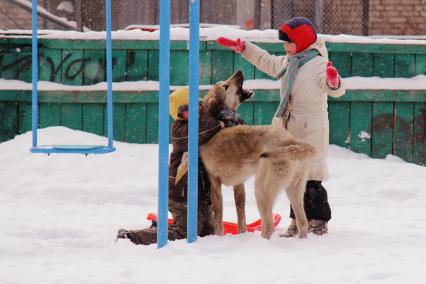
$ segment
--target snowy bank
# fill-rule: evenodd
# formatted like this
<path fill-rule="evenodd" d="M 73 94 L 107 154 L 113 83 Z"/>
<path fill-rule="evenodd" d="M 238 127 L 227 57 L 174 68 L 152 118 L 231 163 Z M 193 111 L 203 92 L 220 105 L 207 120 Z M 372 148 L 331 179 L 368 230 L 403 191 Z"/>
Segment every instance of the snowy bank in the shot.
<path fill-rule="evenodd" d="M 0 283 L 233 283 L 426 283 L 423 263 L 426 253 L 426 168 L 406 163 L 392 155 L 380 161 L 336 146 L 331 146 L 328 162 L 332 178 L 325 183 L 333 212 L 333 218 L 329 225 L 330 234 L 320 237 L 310 235 L 305 240 L 280 238 L 276 232 L 270 241 L 263 240 L 258 233 L 219 237 L 209 236 L 189 245 L 183 240 L 169 243 L 167 247 L 157 251 L 155 246 L 135 246 L 125 240 L 114 240 L 118 228 L 139 228 L 149 225 L 145 215 L 157 209 L 157 145 L 147 145 L 116 143 L 117 152 L 99 156 L 30 154 L 31 134 L 27 133 L 0 144 L 0 170 L 2 181 L 0 188 Z M 39 129 L 39 144 L 64 143 L 106 143 L 106 138 L 61 127 Z M 273 210 L 283 216 L 278 232 L 283 231 L 288 224 L 288 200 L 281 194 Z M 253 193 L 253 179 L 246 184 L 248 222 L 258 217 Z M 226 188 L 224 192 L 225 220 L 236 220 L 232 191 Z"/>
<path fill-rule="evenodd" d="M 233 38 L 239 38 L 250 41 L 270 43 L 282 43 L 278 39 L 277 30 L 272 29 L 262 30 L 243 30 L 227 26 L 214 26 L 200 29 L 200 40 L 206 41 L 209 40 L 215 40 L 221 36 Z M 399 44 L 422 45 L 426 45 L 424 38 L 413 39 L 401 37 L 397 38 L 393 36 L 373 36 L 369 37 L 340 34 L 342 35 L 325 35 L 319 34 L 318 37 L 323 39 L 328 42 L 341 43 L 370 44 Z M 45 30 L 39 30 L 40 39 L 46 38 L 51 39 L 70 39 L 74 40 L 78 39 L 87 40 L 105 40 L 106 36 L 105 32 L 93 32 L 95 31 L 86 32 Z M 112 34 L 112 40 L 159 40 L 159 30 L 152 32 L 135 29 L 131 30 L 124 30 L 114 31 Z M 189 40 L 189 29 L 184 27 L 176 27 L 171 28 L 170 35 L 171 40 Z M 0 34 L 13 34 L 13 37 L 17 37 L 19 33 L 24 37 L 28 37 L 28 31 L 22 30 L 4 31 L 0 30 Z"/>
<path fill-rule="evenodd" d="M 349 77 L 343 79 L 348 89 L 357 90 L 365 89 L 372 90 L 426 90 L 426 75 L 418 75 L 411 78 L 391 78 L 369 77 Z M 94 85 L 78 86 L 67 85 L 45 81 L 38 81 L 38 87 L 40 91 L 99 91 L 105 91 L 107 88 L 107 82 L 102 82 Z M 159 91 L 159 81 L 129 81 L 127 82 L 117 82 L 113 83 L 113 90 L 118 91 Z M 280 89 L 280 82 L 275 80 L 261 79 L 244 80 L 244 88 L 251 89 Z M 32 84 L 23 81 L 0 79 L 0 90 L 32 90 Z M 211 89 L 211 85 L 200 85 L 201 90 Z M 170 86 L 171 90 L 175 89 L 179 86 Z"/>

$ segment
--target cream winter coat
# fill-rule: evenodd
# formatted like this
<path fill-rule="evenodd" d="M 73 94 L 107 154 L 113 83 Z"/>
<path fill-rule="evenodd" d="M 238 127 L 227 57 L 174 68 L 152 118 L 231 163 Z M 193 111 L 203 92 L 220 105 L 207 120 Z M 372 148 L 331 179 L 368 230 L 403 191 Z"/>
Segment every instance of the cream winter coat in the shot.
<path fill-rule="evenodd" d="M 325 181 L 328 177 L 328 171 L 326 163 L 329 141 L 329 126 L 327 106 L 327 95 L 334 97 L 341 97 L 345 92 L 345 87 L 341 79 L 339 89 L 334 90 L 328 87 L 326 83 L 326 65 L 328 61 L 328 54 L 323 40 L 319 39 L 307 49 L 317 49 L 321 55 L 315 57 L 303 65 L 299 70 L 295 80 L 291 94 L 291 109 L 289 118 L 287 124 L 287 129 L 297 138 L 305 142 L 310 144 L 316 148 L 317 153 L 310 165 L 310 171 L 309 180 Z M 246 42 L 246 48 L 241 56 L 262 71 L 272 77 L 276 77 L 278 72 L 287 64 L 287 56 L 277 56 L 271 55 L 264 50 L 251 43 Z M 282 92 L 284 88 L 283 76 L 281 79 L 280 91 L 282 97 Z"/>

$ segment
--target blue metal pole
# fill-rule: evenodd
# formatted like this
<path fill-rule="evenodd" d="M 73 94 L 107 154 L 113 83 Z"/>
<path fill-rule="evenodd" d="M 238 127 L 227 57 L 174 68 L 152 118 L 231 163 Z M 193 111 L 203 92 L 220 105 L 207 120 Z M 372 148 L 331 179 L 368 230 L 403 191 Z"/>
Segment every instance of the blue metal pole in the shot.
<path fill-rule="evenodd" d="M 37 0 L 32 0 L 32 147 L 37 147 L 37 143 L 38 113 L 38 37 L 37 32 L 38 28 L 37 23 L 38 25 L 37 10 Z"/>
<path fill-rule="evenodd" d="M 111 0 L 106 0 L 106 42 L 107 76 L 107 111 L 108 133 L 108 147 L 111 148 L 113 147 L 113 105 L 112 82 L 112 45 L 111 22 Z"/>
<path fill-rule="evenodd" d="M 198 199 L 198 128 L 199 106 L 198 102 L 199 94 L 199 80 L 198 76 L 199 54 L 199 18 L 200 4 L 199 0 L 190 0 L 190 5 L 189 9 L 190 13 L 190 33 L 189 56 L 189 88 L 190 92 L 189 115 L 189 137 L 188 150 L 189 158 L 188 181 L 188 195 L 187 228 L 187 238 L 188 244 L 197 240 L 197 221 Z"/>
<path fill-rule="evenodd" d="M 159 70 L 160 87 L 159 110 L 159 165 L 158 188 L 158 213 L 157 236 L 157 247 L 160 248 L 167 244 L 168 236 L 168 227 L 167 223 L 168 211 L 168 175 L 169 135 L 169 96 L 170 74 L 170 0 L 160 0 L 160 47 Z"/>

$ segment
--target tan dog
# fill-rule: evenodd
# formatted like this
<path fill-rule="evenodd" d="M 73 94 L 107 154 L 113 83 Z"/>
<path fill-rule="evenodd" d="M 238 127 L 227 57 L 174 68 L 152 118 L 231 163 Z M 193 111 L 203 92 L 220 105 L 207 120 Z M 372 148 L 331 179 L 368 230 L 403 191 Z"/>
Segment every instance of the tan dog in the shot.
<path fill-rule="evenodd" d="M 239 232 L 245 231 L 245 213 L 244 209 L 245 203 L 244 183 L 250 176 L 255 175 L 255 195 L 258 209 L 263 223 L 262 232 L 262 237 L 269 239 L 274 230 L 272 212 L 273 204 L 279 191 L 285 190 L 295 214 L 299 237 L 306 237 L 308 229 L 308 224 L 304 210 L 303 197 L 308 176 L 309 160 L 313 156 L 315 151 L 313 147 L 296 139 L 282 127 L 272 126 L 254 126 L 242 125 L 224 129 L 218 133 L 207 143 L 200 147 L 200 154 L 209 175 L 211 183 L 211 197 L 213 206 L 215 229 L 215 234 L 223 234 L 223 204 L 221 188 L 221 184 L 234 187 L 234 194 L 237 211 Z M 241 98 L 243 93 L 242 86 L 243 76 L 237 72 L 229 79 L 213 86 L 204 100 L 203 108 L 213 114 L 223 107 L 236 108 L 242 102 Z"/>
<path fill-rule="evenodd" d="M 219 82 L 212 87 L 203 101 L 203 111 L 218 119 L 221 111 L 227 108 L 233 111 L 235 111 L 241 103 L 248 99 L 253 95 L 252 91 L 243 90 L 242 87 L 244 79 L 243 73 L 240 71 L 236 71 L 230 78 L 225 81 Z M 246 231 L 245 199 L 245 189 L 243 183 L 233 184 L 235 205 L 236 205 L 238 224 L 238 233 L 242 233 Z M 222 211 L 214 210 L 218 220 L 223 220 Z M 223 234 L 223 227 L 221 232 L 219 228 L 215 230 L 217 234 Z M 214 208 L 217 207 L 217 203 L 212 202 Z M 222 207 L 222 199 L 219 200 Z M 200 146 L 200 148 L 204 146 Z M 220 190 L 220 183 L 219 188 Z"/>

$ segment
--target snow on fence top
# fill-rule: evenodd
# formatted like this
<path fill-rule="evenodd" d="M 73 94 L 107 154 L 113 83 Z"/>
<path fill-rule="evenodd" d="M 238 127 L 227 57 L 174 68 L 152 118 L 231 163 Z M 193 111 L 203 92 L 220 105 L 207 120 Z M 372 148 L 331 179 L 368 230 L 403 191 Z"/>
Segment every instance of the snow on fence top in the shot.
<path fill-rule="evenodd" d="M 341 79 L 345 82 L 347 89 L 360 90 L 426 90 L 426 75 L 420 75 L 410 78 L 391 78 L 369 77 L 352 77 Z M 74 86 L 44 81 L 40 81 L 38 85 L 39 91 L 106 91 L 108 83 L 104 82 L 93 85 L 83 86 Z M 113 91 L 159 91 L 159 81 L 130 81 L 128 82 L 121 82 L 113 83 Z M 266 89 L 279 89 L 280 84 L 279 81 L 264 79 L 257 79 L 253 80 L 246 80 L 244 83 L 244 88 L 257 90 Z M 32 84 L 22 81 L 0 79 L 0 90 L 32 90 Z M 201 85 L 199 89 L 204 90 L 210 89 L 211 85 Z M 175 89 L 179 86 L 171 86 L 171 90 Z"/>
<path fill-rule="evenodd" d="M 200 40 L 206 41 L 209 40 L 214 40 L 220 36 L 235 38 L 241 38 L 250 41 L 272 43 L 279 43 L 277 34 L 277 30 L 270 29 L 266 30 L 252 30 L 248 31 L 239 29 L 234 27 L 224 26 L 213 26 L 200 29 Z M 368 44 L 398 44 L 421 45 L 426 45 L 426 37 L 417 37 L 414 39 L 406 37 L 384 36 L 359 36 L 340 34 L 342 35 L 325 35 L 319 34 L 319 38 L 323 38 L 326 42 L 345 43 Z M 93 31 L 87 32 L 67 31 L 39 30 L 39 38 L 57 39 L 86 40 L 105 40 L 106 35 L 105 32 L 95 32 Z M 159 40 L 159 30 L 151 32 L 142 30 L 133 25 L 131 30 L 125 30 L 113 31 L 112 36 L 113 40 Z M 172 40 L 189 40 L 189 29 L 184 27 L 173 27 L 170 34 Z M 4 31 L 0 30 L 0 34 L 16 37 L 20 34 L 23 37 L 29 37 L 28 31 L 20 30 L 12 30 Z"/>

